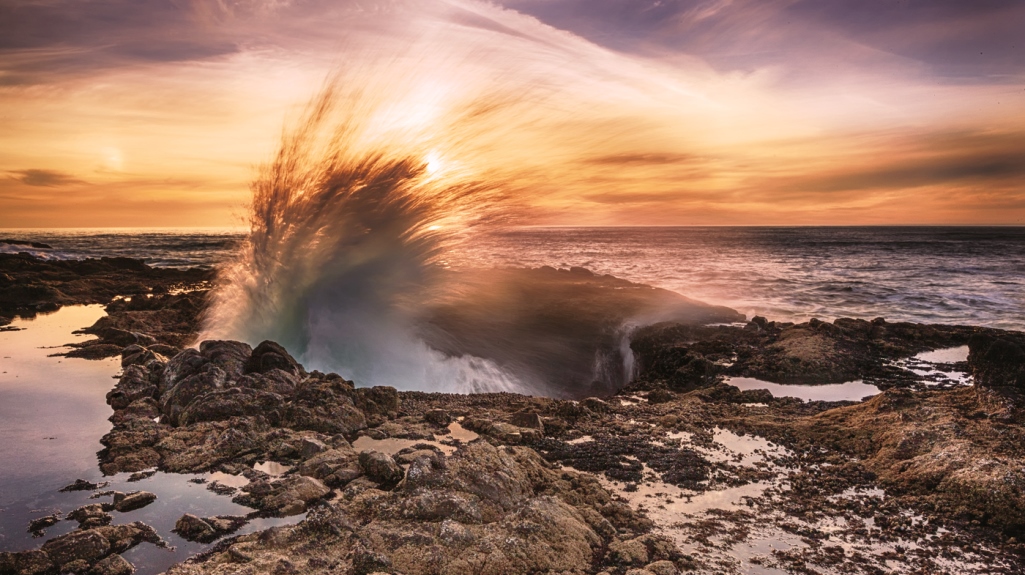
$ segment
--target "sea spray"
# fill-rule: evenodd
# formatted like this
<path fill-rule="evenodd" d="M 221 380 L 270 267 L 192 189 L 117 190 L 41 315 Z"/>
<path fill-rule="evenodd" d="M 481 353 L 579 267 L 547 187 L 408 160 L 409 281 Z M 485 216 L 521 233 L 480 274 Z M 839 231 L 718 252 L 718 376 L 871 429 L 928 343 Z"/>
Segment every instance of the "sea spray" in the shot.
<path fill-rule="evenodd" d="M 442 168 L 443 157 L 473 137 L 463 121 L 460 134 L 450 128 L 460 125 L 460 114 L 481 117 L 496 108 L 462 103 L 459 114 L 443 110 L 430 119 L 430 131 L 401 113 L 404 100 L 417 115 L 425 103 L 394 97 L 398 90 L 383 93 L 361 88 L 346 90 L 337 78 L 308 106 L 295 130 L 283 136 L 280 149 L 252 185 L 253 198 L 249 218 L 250 232 L 234 261 L 222 269 L 204 325 L 202 338 L 236 338 L 252 342 L 271 338 L 286 346 L 311 368 L 335 371 L 364 385 L 390 385 L 403 389 L 464 392 L 483 391 L 531 391 L 524 384 L 489 360 L 465 356 L 444 356 L 416 336 L 419 312 L 436 293 L 445 290 L 439 274 L 442 255 L 476 228 L 500 219 L 501 188 L 472 179 L 460 166 Z"/>

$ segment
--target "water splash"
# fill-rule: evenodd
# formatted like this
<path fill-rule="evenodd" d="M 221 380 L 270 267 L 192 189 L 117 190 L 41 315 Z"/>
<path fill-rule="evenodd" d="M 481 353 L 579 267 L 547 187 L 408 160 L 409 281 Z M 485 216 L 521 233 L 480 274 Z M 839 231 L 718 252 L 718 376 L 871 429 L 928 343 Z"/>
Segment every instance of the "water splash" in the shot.
<path fill-rule="evenodd" d="M 255 342 L 268 338 L 282 343 L 311 368 L 335 371 L 364 385 L 391 385 L 401 389 L 462 392 L 530 390 L 491 361 L 474 357 L 451 357 L 434 350 L 415 335 L 420 309 L 445 287 L 440 275 L 443 255 L 477 228 L 500 220 L 505 195 L 499 185 L 485 185 L 470 175 L 474 172 L 445 158 L 473 156 L 455 152 L 473 139 L 471 120 L 497 111 L 493 98 L 487 106 L 465 101 L 446 109 L 400 96 L 411 93 L 400 86 L 384 92 L 360 88 L 346 90 L 337 78 L 308 106 L 295 131 L 285 134 L 275 159 L 262 169 L 252 187 L 253 197 L 249 220 L 250 232 L 236 259 L 222 269 L 201 338 L 234 338 Z"/>

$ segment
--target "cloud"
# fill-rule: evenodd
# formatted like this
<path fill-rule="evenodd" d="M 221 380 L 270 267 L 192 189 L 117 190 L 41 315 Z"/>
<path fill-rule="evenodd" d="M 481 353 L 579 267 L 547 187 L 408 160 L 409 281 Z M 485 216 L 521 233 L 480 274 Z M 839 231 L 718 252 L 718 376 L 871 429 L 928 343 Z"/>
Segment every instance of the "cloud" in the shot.
<path fill-rule="evenodd" d="M 56 187 L 71 184 L 80 184 L 85 182 L 71 175 L 55 171 L 42 169 L 27 169 L 9 172 L 15 175 L 15 179 L 26 185 L 36 187 Z"/>

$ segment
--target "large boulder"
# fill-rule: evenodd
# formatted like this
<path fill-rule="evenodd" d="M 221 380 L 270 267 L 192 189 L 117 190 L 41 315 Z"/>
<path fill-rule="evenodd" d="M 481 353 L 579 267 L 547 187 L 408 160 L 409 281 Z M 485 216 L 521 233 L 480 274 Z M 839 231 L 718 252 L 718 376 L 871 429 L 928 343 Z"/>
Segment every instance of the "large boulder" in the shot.
<path fill-rule="evenodd" d="M 280 344 L 270 341 L 264 341 L 255 348 L 245 365 L 245 373 L 251 373 L 255 372 L 264 373 L 273 369 L 280 369 L 296 375 L 304 374 L 304 371 L 301 366 Z"/>
<path fill-rule="evenodd" d="M 253 353 L 253 349 L 246 343 L 235 341 L 207 340 L 200 344 L 200 354 L 226 372 L 229 379 L 234 380 L 239 378 L 245 371 L 245 367 Z"/>
<path fill-rule="evenodd" d="M 107 555 L 111 549 L 111 543 L 98 530 L 90 529 L 77 531 L 49 540 L 42 546 L 42 550 L 47 554 L 52 561 L 58 565 L 63 566 L 76 561 L 83 561 L 90 564 Z"/>

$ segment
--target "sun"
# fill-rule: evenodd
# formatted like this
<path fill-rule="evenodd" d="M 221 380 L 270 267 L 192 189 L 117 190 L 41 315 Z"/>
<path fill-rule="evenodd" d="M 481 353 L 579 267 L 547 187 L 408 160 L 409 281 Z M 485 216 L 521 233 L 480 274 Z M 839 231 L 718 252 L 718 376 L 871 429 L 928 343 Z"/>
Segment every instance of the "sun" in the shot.
<path fill-rule="evenodd" d="M 444 165 L 441 159 L 437 153 L 432 151 L 433 152 L 428 153 L 425 159 L 427 173 L 433 176 L 443 169 Z"/>

